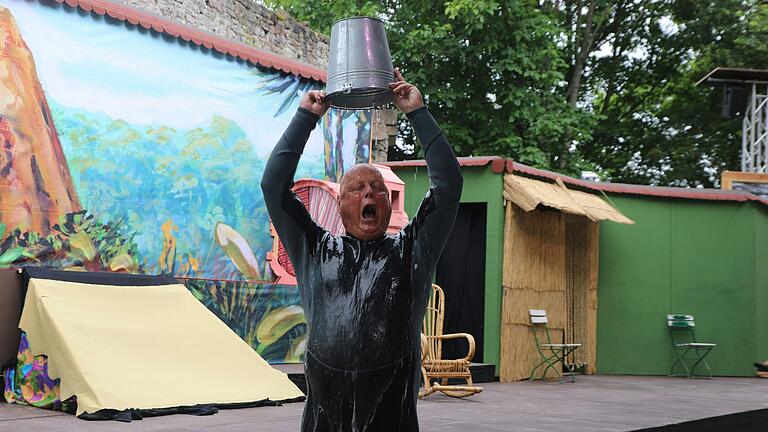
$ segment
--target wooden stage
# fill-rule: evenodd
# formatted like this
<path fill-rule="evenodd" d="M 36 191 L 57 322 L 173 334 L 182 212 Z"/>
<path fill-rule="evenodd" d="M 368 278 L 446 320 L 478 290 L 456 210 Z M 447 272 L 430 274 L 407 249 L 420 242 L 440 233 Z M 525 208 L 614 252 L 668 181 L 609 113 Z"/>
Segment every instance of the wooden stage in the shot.
<path fill-rule="evenodd" d="M 577 376 L 576 383 L 543 382 L 483 383 L 484 392 L 462 401 L 437 394 L 419 402 L 420 430 L 430 432 L 505 431 L 630 431 L 652 428 L 656 431 L 768 431 L 768 380 L 756 378 L 725 378 L 699 379 L 629 376 Z M 145 419 L 128 424 L 113 422 L 87 422 L 68 415 L 27 407 L 0 403 L 0 431 L 67 432 L 91 431 L 222 432 L 281 431 L 299 431 L 303 402 L 276 407 L 224 410 L 213 416 L 201 417 L 177 415 Z"/>

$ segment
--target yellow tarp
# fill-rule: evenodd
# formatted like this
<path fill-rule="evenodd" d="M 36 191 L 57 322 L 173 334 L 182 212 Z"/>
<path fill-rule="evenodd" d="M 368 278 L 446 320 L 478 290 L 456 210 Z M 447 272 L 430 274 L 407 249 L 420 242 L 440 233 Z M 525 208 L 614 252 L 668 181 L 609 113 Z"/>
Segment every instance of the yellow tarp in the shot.
<path fill-rule="evenodd" d="M 283 373 L 274 369 L 229 328 L 206 308 L 182 285 L 142 286 L 107 286 L 31 278 L 19 327 L 26 332 L 33 355 L 47 355 L 50 378 L 61 378 L 61 401 L 75 394 L 78 400 L 78 415 L 84 412 L 93 413 L 101 409 L 163 408 L 201 404 L 219 404 L 258 401 L 268 399 L 275 401 L 293 399 L 304 395 Z"/>
<path fill-rule="evenodd" d="M 584 216 L 593 221 L 608 220 L 624 224 L 635 224 L 632 220 L 623 215 L 619 210 L 612 206 L 596 195 L 580 191 L 568 189 L 563 182 L 558 179 L 557 183 L 551 183 L 514 175 L 508 173 L 504 179 L 504 198 L 514 203 L 525 211 L 530 211 L 536 208 L 539 204 L 559 210 L 563 212 Z"/>

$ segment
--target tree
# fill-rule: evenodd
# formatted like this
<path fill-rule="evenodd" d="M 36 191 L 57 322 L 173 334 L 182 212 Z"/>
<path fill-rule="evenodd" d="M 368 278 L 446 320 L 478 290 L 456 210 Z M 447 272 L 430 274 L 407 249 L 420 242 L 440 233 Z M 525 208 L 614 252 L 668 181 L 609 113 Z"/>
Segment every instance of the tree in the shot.
<path fill-rule="evenodd" d="M 388 26 L 388 37 L 394 61 L 401 68 L 408 79 L 418 84 L 432 108 L 433 113 L 449 137 L 458 155 L 499 154 L 511 156 L 522 162 L 549 167 L 565 154 L 566 145 L 557 140 L 566 128 L 584 133 L 584 116 L 564 103 L 561 86 L 566 68 L 559 55 L 557 45 L 552 35 L 559 31 L 549 16 L 525 2 L 508 2 L 459 0 L 449 1 L 438 7 L 427 1 L 343 2 L 342 16 L 327 13 L 336 2 L 322 1 L 306 4 L 289 0 L 276 0 L 267 4 L 282 7 L 314 28 L 325 29 L 338 18 L 366 12 L 382 18 Z M 406 151 L 413 148 L 414 139 L 408 127 L 400 125 Z"/>
<path fill-rule="evenodd" d="M 577 151 L 606 178 L 624 182 L 682 186 L 718 186 L 719 171 L 738 168 L 740 122 L 720 117 L 721 88 L 695 87 L 695 83 L 714 67 L 764 67 L 767 60 L 765 44 L 765 24 L 761 36 L 756 27 L 766 8 L 751 0 L 722 0 L 716 1 L 668 0 L 664 1 L 614 2 L 605 32 L 597 38 L 604 46 L 600 55 L 593 54 L 588 61 L 579 98 L 596 116 L 597 122 L 591 140 L 581 142 Z"/>
<path fill-rule="evenodd" d="M 493 154 L 511 157 L 521 162 L 574 175 L 583 169 L 596 170 L 605 180 L 684 186 L 716 186 L 721 169 L 738 169 L 739 122 L 719 117 L 719 91 L 693 84 L 715 66 L 765 68 L 768 61 L 766 6 L 757 0 L 487 0 L 445 0 L 441 2 L 386 0 L 379 2 L 346 0 L 340 3 L 329 1 L 272 0 L 266 3 L 282 7 L 311 26 L 328 32 L 334 20 L 356 14 L 371 14 L 385 20 L 394 61 L 414 83 L 418 84 L 459 155 Z M 413 137 L 404 123 L 400 125 L 403 147 L 390 151 L 390 157 L 414 157 Z"/>
<path fill-rule="evenodd" d="M 560 56 L 555 35 L 560 31 L 552 18 L 527 2 L 509 2 L 457 0 L 445 2 L 444 8 L 407 6 L 399 8 L 396 13 L 397 28 L 392 29 L 396 57 L 411 78 L 421 86 L 436 116 L 460 155 L 496 154 L 513 157 L 520 162 L 551 168 L 569 165 L 562 160 L 568 156 L 568 144 L 560 139 L 569 129 L 574 136 L 588 133 L 586 117 L 565 103 L 563 88 L 567 65 Z"/>
<path fill-rule="evenodd" d="M 314 30 L 329 36 L 332 25 L 337 20 L 353 16 L 379 16 L 385 9 L 385 2 L 372 0 L 314 0 L 310 1 L 292 0 L 265 0 L 264 4 L 270 8 L 284 11 L 293 17 L 305 22 Z"/>

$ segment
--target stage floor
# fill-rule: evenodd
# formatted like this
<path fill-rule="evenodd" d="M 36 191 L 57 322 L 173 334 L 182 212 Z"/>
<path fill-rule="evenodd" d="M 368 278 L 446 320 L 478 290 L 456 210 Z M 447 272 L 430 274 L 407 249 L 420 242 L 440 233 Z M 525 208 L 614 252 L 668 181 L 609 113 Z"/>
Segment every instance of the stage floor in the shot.
<path fill-rule="evenodd" d="M 698 379 L 627 376 L 578 376 L 576 383 L 541 382 L 483 383 L 484 392 L 467 399 L 459 400 L 435 394 L 419 402 L 420 430 L 430 432 L 508 431 L 630 431 L 755 410 L 765 410 L 754 414 L 762 424 L 768 424 L 768 380 L 755 378 L 728 378 Z M 204 417 L 177 415 L 145 419 L 128 424 L 113 422 L 89 422 L 77 419 L 73 416 L 34 408 L 0 403 L 0 431 L 66 432 L 73 431 L 239 432 L 266 431 L 282 432 L 299 430 L 303 403 L 287 404 L 281 407 L 267 407 L 219 411 L 216 415 Z M 752 430 L 748 428 L 718 427 L 710 430 Z M 683 429 L 664 428 L 664 430 L 703 430 L 691 427 Z M 699 426 L 708 422 L 697 422 Z"/>

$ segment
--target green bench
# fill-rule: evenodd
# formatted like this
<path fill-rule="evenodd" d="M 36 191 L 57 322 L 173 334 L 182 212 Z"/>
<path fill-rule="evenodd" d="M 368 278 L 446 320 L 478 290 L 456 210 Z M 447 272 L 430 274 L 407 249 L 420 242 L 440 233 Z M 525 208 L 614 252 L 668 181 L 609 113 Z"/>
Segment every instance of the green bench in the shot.
<path fill-rule="evenodd" d="M 695 321 L 693 315 L 675 314 L 667 314 L 667 323 L 670 330 L 673 349 L 674 360 L 670 372 L 669 376 L 678 376 L 695 377 L 697 367 L 703 365 L 709 373 L 706 377 L 712 378 L 712 371 L 706 360 L 707 356 L 716 345 L 715 343 L 705 343 L 697 341 L 694 330 L 695 326 Z M 685 373 L 674 373 L 679 364 L 685 371 Z"/>

